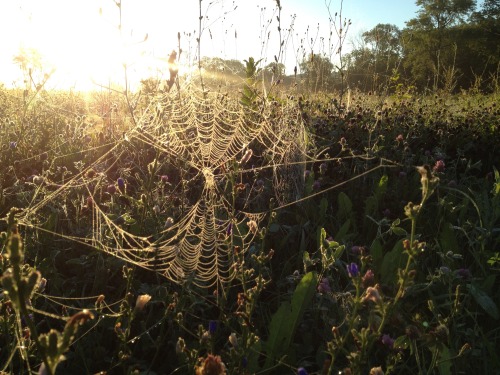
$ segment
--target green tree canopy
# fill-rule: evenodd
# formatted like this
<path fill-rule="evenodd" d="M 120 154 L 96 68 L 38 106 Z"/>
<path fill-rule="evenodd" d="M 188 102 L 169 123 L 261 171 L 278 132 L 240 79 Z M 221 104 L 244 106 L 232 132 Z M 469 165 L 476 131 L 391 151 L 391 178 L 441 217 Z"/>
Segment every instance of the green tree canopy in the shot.
<path fill-rule="evenodd" d="M 451 89 L 460 73 L 456 66 L 456 59 L 459 53 L 458 42 L 454 40 L 452 30 L 465 22 L 472 15 L 476 4 L 476 0 L 417 0 L 416 4 L 420 7 L 416 17 L 407 22 L 407 27 L 403 33 L 403 37 L 407 44 L 405 65 L 411 72 L 412 76 L 420 87 L 444 88 Z"/>

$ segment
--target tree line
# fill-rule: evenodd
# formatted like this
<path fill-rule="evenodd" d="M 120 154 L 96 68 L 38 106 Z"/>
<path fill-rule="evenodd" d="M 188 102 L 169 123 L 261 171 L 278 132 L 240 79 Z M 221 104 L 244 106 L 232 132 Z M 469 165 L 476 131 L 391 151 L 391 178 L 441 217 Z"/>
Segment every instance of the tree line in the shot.
<path fill-rule="evenodd" d="M 306 85 L 313 90 L 328 90 L 338 88 L 340 84 L 366 91 L 395 90 L 412 88 L 424 90 L 455 92 L 461 89 L 491 92 L 499 90 L 500 60 L 500 0 L 485 0 L 478 8 L 475 0 L 415 0 L 419 8 L 415 18 L 406 22 L 406 27 L 401 29 L 391 24 L 378 24 L 372 29 L 363 33 L 352 51 L 342 57 L 341 68 L 333 63 L 327 56 L 313 55 L 301 63 L 300 67 L 305 76 Z"/>
<path fill-rule="evenodd" d="M 370 30 L 363 33 L 357 38 L 350 52 L 331 57 L 324 53 L 305 54 L 294 70 L 293 74 L 285 75 L 285 64 L 274 62 L 261 67 L 251 74 L 267 82 L 292 84 L 307 92 L 332 91 L 336 90 L 343 92 L 348 88 L 364 91 L 391 92 L 414 90 L 435 92 L 442 91 L 453 93 L 462 89 L 480 92 L 499 92 L 500 86 L 500 0 L 485 0 L 478 5 L 476 0 L 415 0 L 419 8 L 415 17 L 406 22 L 403 30 L 392 24 L 379 24 Z M 247 68 L 240 60 L 228 60 L 217 57 L 203 57 L 200 65 L 209 78 L 215 80 L 233 78 L 233 85 L 240 85 L 248 76 Z"/>

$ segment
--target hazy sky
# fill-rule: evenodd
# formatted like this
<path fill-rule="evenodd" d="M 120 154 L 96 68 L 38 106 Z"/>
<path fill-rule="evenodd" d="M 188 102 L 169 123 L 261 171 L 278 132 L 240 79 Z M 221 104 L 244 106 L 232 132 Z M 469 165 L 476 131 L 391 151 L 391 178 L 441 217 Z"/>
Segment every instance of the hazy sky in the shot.
<path fill-rule="evenodd" d="M 193 60 L 196 55 L 196 39 L 198 31 L 199 0 L 122 0 L 122 31 L 116 29 L 119 22 L 119 10 L 113 0 L 15 0 L 0 2 L 0 32 L 2 36 L 2 52 L 0 56 L 0 81 L 10 84 L 19 77 L 20 68 L 11 61 L 20 48 L 33 48 L 38 50 L 44 59 L 46 68 L 53 67 L 57 70 L 50 82 L 58 87 L 79 86 L 91 79 L 104 83 L 109 74 L 119 80 L 123 75 L 122 62 L 130 66 L 130 74 L 140 76 L 157 74 L 157 70 L 166 71 L 166 60 L 171 50 L 177 48 L 177 32 L 181 32 L 181 46 L 184 51 L 184 60 Z M 250 56 L 267 58 L 270 63 L 278 53 L 280 44 L 277 28 L 276 0 L 202 0 L 203 30 L 201 55 L 217 56 L 242 60 Z M 328 52 L 330 26 L 327 3 L 332 16 L 340 10 L 340 0 L 308 0 L 281 0 L 282 12 L 281 18 L 282 40 L 286 49 L 280 57 L 290 71 L 301 60 L 303 51 Z M 412 0 L 343 0 L 342 17 L 353 21 L 343 46 L 345 52 L 361 32 L 371 29 L 378 23 L 391 23 L 403 28 L 404 22 L 415 16 L 417 8 Z M 339 43 L 334 32 L 333 47 Z"/>

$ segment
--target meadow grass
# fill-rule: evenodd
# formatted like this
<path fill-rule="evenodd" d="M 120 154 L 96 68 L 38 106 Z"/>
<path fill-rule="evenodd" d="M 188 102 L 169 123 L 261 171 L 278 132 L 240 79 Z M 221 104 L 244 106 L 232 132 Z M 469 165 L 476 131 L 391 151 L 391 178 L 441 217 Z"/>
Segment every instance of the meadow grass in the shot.
<path fill-rule="evenodd" d="M 280 124 L 304 124 L 303 158 L 274 151 L 260 138 L 241 150 L 240 160 L 228 160 L 213 174 L 205 169 L 205 180 L 199 180 L 195 165 L 162 138 L 174 116 L 173 98 L 190 98 L 190 89 L 180 85 L 167 92 L 159 90 L 121 94 L 111 90 L 82 95 L 70 92 L 0 90 L 0 202 L 2 299 L 0 303 L 0 370 L 9 373 L 58 373 L 241 374 L 426 373 L 453 374 L 474 372 L 493 373 L 499 369 L 498 289 L 500 201 L 499 154 L 494 151 L 500 143 L 498 97 L 474 94 L 448 95 L 404 92 L 387 95 L 349 91 L 340 97 L 332 93 L 308 94 L 293 87 L 275 88 L 266 95 L 247 77 L 237 95 L 205 80 L 205 90 L 219 87 L 217 99 L 225 104 L 219 107 L 207 100 L 206 108 L 237 108 L 239 120 L 257 123 L 263 119 L 270 122 L 296 116 Z M 144 244 L 176 237 L 171 229 L 186 228 L 178 224 L 201 198 L 203 184 L 216 185 L 234 220 L 215 233 L 230 251 L 231 277 L 208 287 L 197 286 L 191 274 L 174 282 L 159 271 L 163 258 Z M 149 252 L 147 267 L 133 259 L 135 248 Z M 239 211 L 250 208 L 265 215 L 236 220 Z M 212 230 L 198 223 L 190 242 Z M 186 132 L 202 132 L 202 127 L 185 119 Z M 276 184 L 276 169 L 291 178 Z M 119 249 L 131 259 L 110 255 L 109 249 Z M 193 135 L 195 147 L 202 147 L 203 137 Z M 294 196 L 276 202 L 285 192 Z"/>

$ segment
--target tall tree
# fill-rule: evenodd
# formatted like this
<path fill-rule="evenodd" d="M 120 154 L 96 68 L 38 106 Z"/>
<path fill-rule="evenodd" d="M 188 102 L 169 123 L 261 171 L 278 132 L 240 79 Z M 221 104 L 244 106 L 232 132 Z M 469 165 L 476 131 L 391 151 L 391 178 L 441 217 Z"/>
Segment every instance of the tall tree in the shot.
<path fill-rule="evenodd" d="M 450 85 L 450 79 L 454 80 L 458 73 L 455 69 L 455 63 L 458 51 L 456 42 L 451 37 L 452 28 L 462 24 L 471 16 L 476 4 L 476 0 L 417 0 L 416 4 L 420 7 L 416 18 L 409 21 L 403 35 L 408 44 L 406 59 L 406 65 L 411 71 L 419 86 L 426 86 L 431 82 L 433 89 Z"/>
<path fill-rule="evenodd" d="M 468 15 L 475 9 L 476 4 L 476 0 L 416 0 L 416 5 L 420 7 L 416 21 L 427 27 L 439 30 L 443 30 L 465 20 Z"/>

